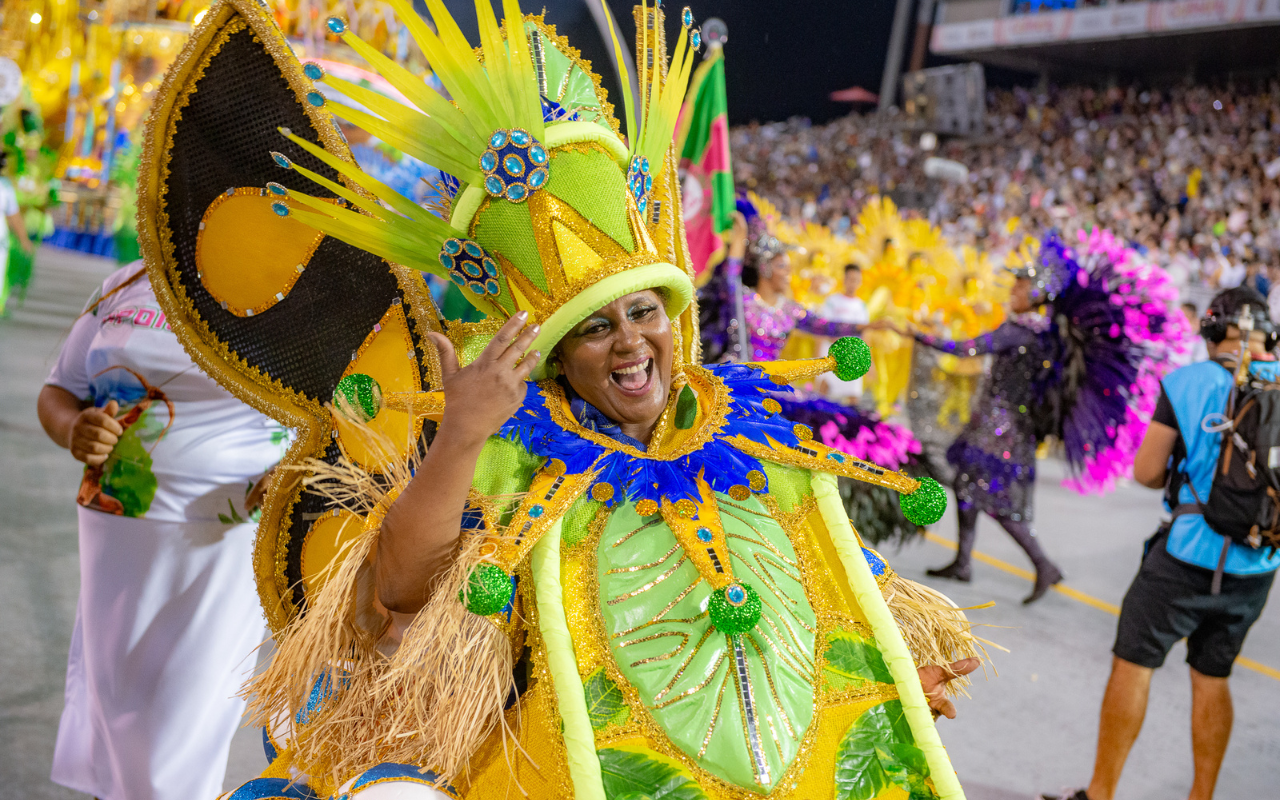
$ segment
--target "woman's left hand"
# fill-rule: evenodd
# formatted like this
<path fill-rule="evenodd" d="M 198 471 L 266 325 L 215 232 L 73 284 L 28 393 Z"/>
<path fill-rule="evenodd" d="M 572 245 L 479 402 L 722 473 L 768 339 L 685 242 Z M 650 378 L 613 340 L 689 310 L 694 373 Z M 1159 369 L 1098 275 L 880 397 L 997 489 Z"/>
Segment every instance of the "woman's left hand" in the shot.
<path fill-rule="evenodd" d="M 951 719 L 956 718 L 956 709 L 954 703 L 946 697 L 945 688 L 950 681 L 973 672 L 982 664 L 979 658 L 966 658 L 953 663 L 948 666 L 932 665 L 918 668 L 918 674 L 930 707 L 936 716 L 941 715 Z"/>

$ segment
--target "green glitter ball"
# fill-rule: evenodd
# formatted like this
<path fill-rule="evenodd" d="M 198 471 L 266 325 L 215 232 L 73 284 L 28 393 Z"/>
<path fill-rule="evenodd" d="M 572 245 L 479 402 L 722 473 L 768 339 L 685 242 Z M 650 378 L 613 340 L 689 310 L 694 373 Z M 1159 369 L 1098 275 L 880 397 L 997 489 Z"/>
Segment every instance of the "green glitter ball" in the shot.
<path fill-rule="evenodd" d="M 473 568 L 468 579 L 468 586 L 459 592 L 458 598 L 469 611 L 480 616 L 488 616 L 502 611 L 511 600 L 514 590 L 511 579 L 501 568 L 489 563 L 482 563 Z"/>
<path fill-rule="evenodd" d="M 871 356 L 870 347 L 859 337 L 842 337 L 833 342 L 829 349 L 829 355 L 835 358 L 836 366 L 833 371 L 838 379 L 845 381 L 851 381 L 863 377 L 871 367 Z"/>
<path fill-rule="evenodd" d="M 340 413 L 366 423 L 372 421 L 378 414 L 382 406 L 382 392 L 378 383 L 367 374 L 355 373 L 342 378 L 334 389 L 333 403 Z"/>
<path fill-rule="evenodd" d="M 913 493 L 900 495 L 900 507 L 909 521 L 918 526 L 930 525 L 937 522 L 942 518 L 947 506 L 947 497 L 945 489 L 935 480 L 928 477 L 919 479 L 920 486 Z"/>
<path fill-rule="evenodd" d="M 719 632 L 732 635 L 748 632 L 757 624 L 762 612 L 762 602 L 756 591 L 747 584 L 735 583 L 721 590 L 714 591 L 709 598 L 709 615 L 712 623 Z"/>

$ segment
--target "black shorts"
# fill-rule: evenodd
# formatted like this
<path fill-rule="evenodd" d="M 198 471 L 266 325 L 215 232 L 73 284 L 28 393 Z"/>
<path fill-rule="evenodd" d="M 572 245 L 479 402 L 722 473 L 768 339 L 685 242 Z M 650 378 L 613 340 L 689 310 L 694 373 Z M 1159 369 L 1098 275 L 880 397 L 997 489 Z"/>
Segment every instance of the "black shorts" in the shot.
<path fill-rule="evenodd" d="M 1249 576 L 1223 575 L 1220 595 L 1210 594 L 1213 571 L 1184 563 L 1169 555 L 1165 546 L 1167 536 L 1160 535 L 1153 543 L 1123 601 L 1113 653 L 1123 660 L 1152 669 L 1162 666 L 1171 646 L 1185 637 L 1188 641 L 1187 663 L 1198 672 L 1211 677 L 1228 677 L 1249 629 L 1261 614 L 1275 577 L 1275 572 Z"/>

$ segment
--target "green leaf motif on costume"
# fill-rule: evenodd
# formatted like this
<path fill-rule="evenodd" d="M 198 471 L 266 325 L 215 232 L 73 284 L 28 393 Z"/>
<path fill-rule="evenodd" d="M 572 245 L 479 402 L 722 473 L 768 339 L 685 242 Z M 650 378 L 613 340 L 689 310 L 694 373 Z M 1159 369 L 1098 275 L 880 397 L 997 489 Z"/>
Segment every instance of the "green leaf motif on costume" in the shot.
<path fill-rule="evenodd" d="M 639 753 L 613 748 L 598 750 L 603 786 L 606 800 L 640 800 L 706 800 L 707 796 L 690 776 L 677 767 Z"/>
<path fill-rule="evenodd" d="M 620 688 L 608 676 L 602 666 L 590 674 L 584 683 L 585 696 L 589 719 L 594 730 L 602 730 L 608 727 L 624 724 L 631 715 Z"/>
<path fill-rule="evenodd" d="M 152 470 L 152 458 L 144 446 L 140 434 L 142 427 L 136 422 L 123 433 L 103 466 L 100 484 L 104 492 L 119 501 L 123 507 L 123 516 L 135 518 L 144 517 L 153 500 L 159 484 Z"/>
<path fill-rule="evenodd" d="M 674 422 L 677 429 L 682 430 L 691 429 L 695 423 L 698 407 L 696 395 L 690 386 L 686 385 L 680 392 L 676 405 Z"/>
<path fill-rule="evenodd" d="M 936 800 L 936 794 L 928 782 L 929 770 L 923 751 L 916 745 L 900 700 L 895 699 L 869 709 L 847 732 L 838 751 L 835 781 L 836 787 L 836 800 L 872 800 L 892 785 L 906 790 L 911 800 Z"/>
<path fill-rule="evenodd" d="M 878 649 L 871 643 L 854 634 L 838 629 L 829 635 L 824 676 L 831 687 L 838 690 L 862 681 L 893 684 L 893 678 Z"/>

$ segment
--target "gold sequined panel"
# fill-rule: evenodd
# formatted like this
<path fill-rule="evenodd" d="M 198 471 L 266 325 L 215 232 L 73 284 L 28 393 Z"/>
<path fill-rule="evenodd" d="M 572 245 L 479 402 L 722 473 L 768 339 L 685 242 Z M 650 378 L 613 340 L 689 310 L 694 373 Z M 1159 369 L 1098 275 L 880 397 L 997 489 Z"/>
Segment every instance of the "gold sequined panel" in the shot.
<path fill-rule="evenodd" d="M 745 453 L 760 459 L 792 467 L 830 473 L 885 487 L 903 493 L 912 493 L 920 486 L 918 481 L 900 472 L 892 471 L 853 457 L 812 440 L 812 433 L 803 426 L 797 425 L 797 434 L 801 441 L 795 448 L 778 445 L 772 448 L 739 436 L 727 440 L 731 445 Z"/>
<path fill-rule="evenodd" d="M 828 665 L 825 648 L 811 666 L 811 678 L 818 690 L 815 715 L 800 744 L 798 755 L 767 796 L 722 781 L 673 744 L 649 712 L 653 698 L 642 698 L 617 667 L 600 612 L 598 565 L 601 538 L 612 512 L 602 506 L 589 526 L 588 535 L 562 549 L 562 580 L 564 605 L 599 751 L 603 757 L 618 756 L 617 751 L 634 752 L 675 767 L 696 782 L 710 800 L 745 800 L 763 797 L 802 800 L 832 797 L 838 748 L 848 730 L 867 709 L 898 696 L 894 685 L 847 679 Z M 720 514 L 748 525 L 768 514 L 781 526 L 796 549 L 796 565 L 806 597 L 817 615 L 817 641 L 825 643 L 831 638 L 852 637 L 859 641 L 874 643 L 869 625 L 855 602 L 811 496 L 785 514 L 768 495 L 757 495 L 766 509 L 717 495 Z M 654 535 L 664 520 L 653 515 L 624 537 Z M 769 576 L 751 575 L 746 580 L 767 580 Z M 661 583 L 650 590 L 664 591 Z M 881 797 L 894 797 L 892 790 Z"/>

